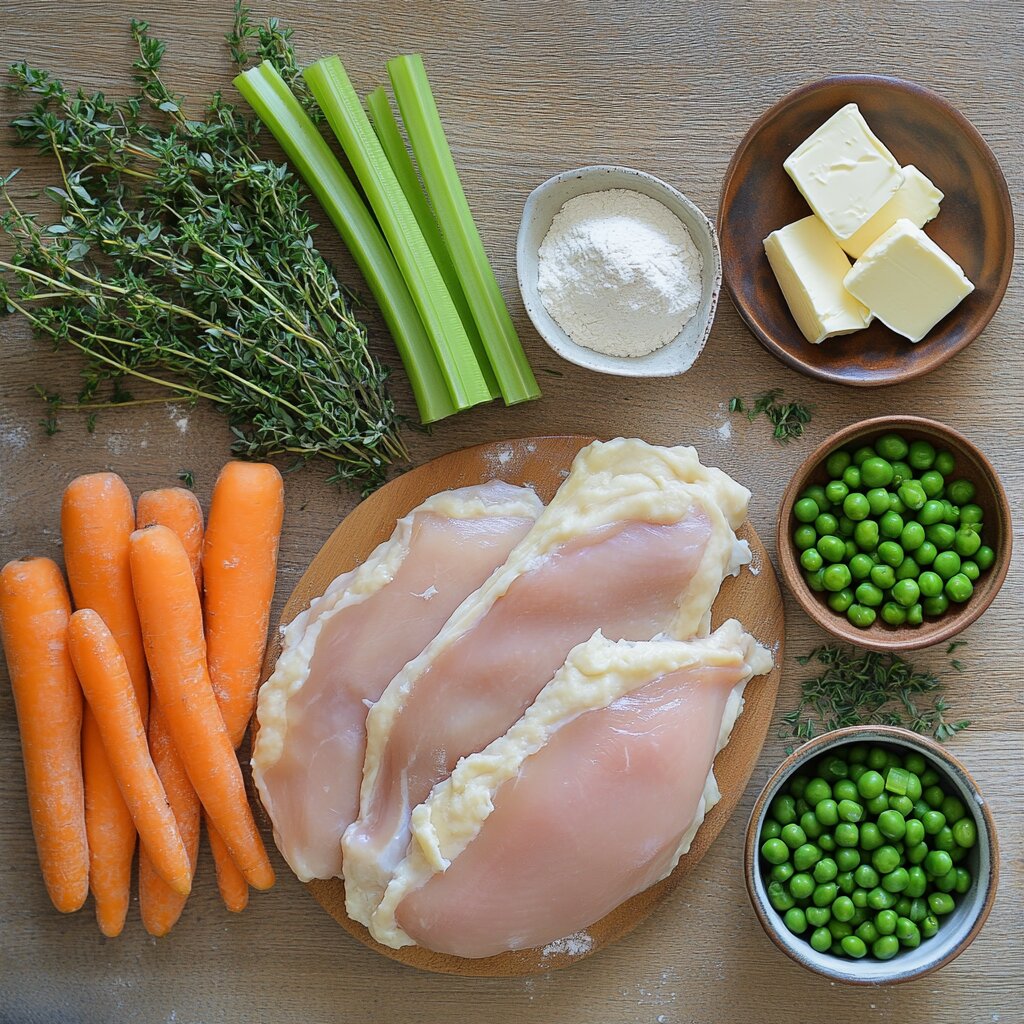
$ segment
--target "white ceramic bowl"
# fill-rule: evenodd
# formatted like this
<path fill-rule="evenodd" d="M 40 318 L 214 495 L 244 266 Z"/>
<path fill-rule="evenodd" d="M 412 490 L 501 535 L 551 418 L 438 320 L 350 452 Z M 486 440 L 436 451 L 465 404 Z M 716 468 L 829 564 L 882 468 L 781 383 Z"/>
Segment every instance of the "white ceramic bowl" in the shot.
<path fill-rule="evenodd" d="M 687 197 L 660 179 L 639 171 L 622 167 L 598 165 L 567 171 L 553 177 L 534 189 L 526 201 L 517 240 L 517 276 L 525 308 L 538 332 L 551 349 L 568 361 L 594 371 L 626 377 L 664 377 L 682 374 L 691 367 L 705 344 L 712 326 L 722 280 L 721 260 L 717 235 L 711 222 Z M 675 214 L 686 227 L 703 259 L 701 300 L 696 312 L 677 337 L 659 349 L 641 357 L 627 357 L 602 354 L 576 344 L 548 313 L 538 293 L 538 252 L 555 216 L 566 202 L 582 194 L 611 189 L 625 189 L 641 193 L 660 202 Z"/>
<path fill-rule="evenodd" d="M 782 763 L 757 799 L 748 827 L 745 850 L 745 872 L 748 892 L 760 923 L 773 943 L 801 966 L 834 980 L 851 984 L 878 985 L 904 982 L 919 978 L 948 964 L 967 948 L 981 930 L 994 902 L 998 879 L 998 844 L 992 815 L 978 787 L 963 765 L 940 745 L 906 729 L 884 726 L 856 726 L 829 732 L 803 745 Z M 977 828 L 978 840 L 963 863 L 970 870 L 973 880 L 969 892 L 956 898 L 956 910 L 941 919 L 939 932 L 913 950 L 903 950 L 889 961 L 879 961 L 868 956 L 858 961 L 815 951 L 806 939 L 789 931 L 779 913 L 769 904 L 759 852 L 759 836 L 771 801 L 792 775 L 823 754 L 849 744 L 865 742 L 922 754 L 941 776 L 943 788 L 960 798 L 973 815 Z"/>

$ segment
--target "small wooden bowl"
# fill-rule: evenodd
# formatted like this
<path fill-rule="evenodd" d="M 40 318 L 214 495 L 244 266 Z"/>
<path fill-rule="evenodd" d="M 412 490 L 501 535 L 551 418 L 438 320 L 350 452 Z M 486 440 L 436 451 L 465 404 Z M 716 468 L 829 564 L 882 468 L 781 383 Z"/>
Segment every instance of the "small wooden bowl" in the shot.
<path fill-rule="evenodd" d="M 804 86 L 781 100 L 758 119 L 741 142 L 727 170 L 722 191 L 718 221 L 724 279 L 734 305 L 753 333 L 772 354 L 794 369 L 820 379 L 857 386 L 877 386 L 902 382 L 929 372 L 968 346 L 991 320 L 1005 292 L 1013 264 L 1014 242 L 1013 215 L 1006 182 L 994 155 L 973 125 L 945 100 L 919 85 L 886 76 L 840 75 Z M 832 114 L 848 102 L 857 102 L 869 126 L 902 164 L 914 164 L 946 194 L 937 217 L 924 229 L 962 268 L 976 289 L 916 346 L 876 321 L 866 330 L 811 346 L 798 330 L 765 255 L 762 243 L 770 232 L 812 213 L 783 168 L 785 158 Z"/>
<path fill-rule="evenodd" d="M 1007 575 L 1011 559 L 1013 537 L 1009 501 L 998 474 L 983 453 L 963 435 L 937 421 L 914 416 L 883 416 L 855 423 L 834 433 L 813 451 L 795 473 L 781 500 L 777 530 L 777 559 L 781 575 L 802 608 L 819 625 L 832 635 L 857 646 L 883 652 L 899 652 L 922 648 L 948 640 L 979 618 L 993 601 Z M 937 450 L 948 449 L 957 461 L 953 477 L 968 479 L 978 490 L 974 500 L 984 512 L 984 543 L 994 548 L 996 562 L 976 580 L 973 594 L 966 604 L 952 605 L 943 616 L 926 620 L 921 626 L 891 626 L 878 619 L 869 629 L 859 629 L 826 605 L 827 594 L 813 592 L 805 582 L 791 535 L 799 524 L 792 512 L 795 501 L 807 486 L 828 483 L 824 462 L 829 454 L 840 447 L 866 445 L 888 432 L 900 433 L 908 442 L 919 439 L 929 440 Z"/>
<path fill-rule="evenodd" d="M 976 783 L 962 763 L 936 742 L 905 729 L 885 726 L 853 726 L 826 733 L 803 745 L 780 765 L 758 797 L 748 824 L 745 844 L 744 865 L 748 893 L 761 926 L 774 944 L 802 967 L 836 981 L 857 985 L 884 985 L 910 981 L 936 971 L 958 957 L 977 937 L 995 902 L 999 873 L 999 848 L 993 816 Z M 916 950 L 902 951 L 890 961 L 846 959 L 815 951 L 804 936 L 793 935 L 786 927 L 780 914 L 769 904 L 759 852 L 761 829 L 772 799 L 793 774 L 821 754 L 855 742 L 869 742 L 907 752 L 920 753 L 941 774 L 943 788 L 958 796 L 973 815 L 979 839 L 963 863 L 971 872 L 973 883 L 968 892 L 958 898 L 955 911 L 943 919 L 938 934 L 922 943 Z"/>

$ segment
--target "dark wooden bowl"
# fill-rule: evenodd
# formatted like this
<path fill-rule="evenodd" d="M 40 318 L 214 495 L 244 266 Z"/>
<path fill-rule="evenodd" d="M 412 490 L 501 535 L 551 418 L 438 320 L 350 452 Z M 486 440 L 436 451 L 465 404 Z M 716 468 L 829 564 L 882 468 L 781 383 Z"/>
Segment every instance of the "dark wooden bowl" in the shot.
<path fill-rule="evenodd" d="M 946 101 L 919 85 L 886 76 L 840 75 L 807 85 L 788 95 L 758 119 L 741 142 L 725 174 L 718 218 L 724 280 L 735 307 L 754 334 L 773 355 L 800 372 L 828 381 L 859 386 L 880 386 L 908 380 L 929 372 L 968 346 L 990 321 L 1004 295 L 1011 272 L 1014 248 L 1013 215 L 1006 182 L 994 155 L 972 124 Z M 866 330 L 811 346 L 795 324 L 762 248 L 763 239 L 772 231 L 812 213 L 783 168 L 784 159 L 841 106 L 856 101 L 871 128 L 902 165 L 914 164 L 945 193 L 939 215 L 924 229 L 962 268 L 976 289 L 920 343 L 913 344 L 876 321 Z"/>
<path fill-rule="evenodd" d="M 781 763 L 757 799 L 747 828 L 744 861 L 747 890 L 759 922 L 774 944 L 802 967 L 838 982 L 855 985 L 885 985 L 915 980 L 942 968 L 964 952 L 979 934 L 995 902 L 999 876 L 999 847 L 993 815 L 977 784 L 961 762 L 935 741 L 897 726 L 850 726 L 824 734 L 802 746 Z M 958 907 L 944 920 L 938 934 L 910 952 L 905 950 L 891 960 L 882 962 L 869 957 L 858 961 L 815 952 L 803 936 L 792 935 L 767 899 L 759 854 L 759 835 L 770 802 L 790 777 L 817 757 L 848 744 L 873 742 L 901 753 L 917 752 L 943 776 L 943 788 L 957 794 L 971 813 L 977 827 L 978 841 L 965 862 L 973 877 L 972 887 L 958 901 Z"/>
<path fill-rule="evenodd" d="M 777 530 L 777 560 L 782 577 L 805 612 L 827 632 L 859 647 L 888 652 L 901 652 L 922 648 L 948 640 L 979 618 L 993 601 L 1007 575 L 1011 559 L 1013 537 L 1010 508 L 1006 492 L 993 466 L 981 451 L 960 433 L 932 419 L 909 416 L 883 416 L 852 424 L 831 435 L 808 456 L 792 478 L 781 500 Z M 963 604 L 952 604 L 944 616 L 926 619 L 921 626 L 890 626 L 879 619 L 868 629 L 855 628 L 844 615 L 834 612 L 826 603 L 827 595 L 811 590 L 804 579 L 792 538 L 797 522 L 792 508 L 800 493 L 811 484 L 826 484 L 828 477 L 824 464 L 828 454 L 841 447 L 868 444 L 887 432 L 897 432 L 909 440 L 926 439 L 939 450 L 948 449 L 955 457 L 954 477 L 968 479 L 978 490 L 974 501 L 984 512 L 983 542 L 992 547 L 997 557 L 992 567 L 979 576 L 970 599 Z"/>

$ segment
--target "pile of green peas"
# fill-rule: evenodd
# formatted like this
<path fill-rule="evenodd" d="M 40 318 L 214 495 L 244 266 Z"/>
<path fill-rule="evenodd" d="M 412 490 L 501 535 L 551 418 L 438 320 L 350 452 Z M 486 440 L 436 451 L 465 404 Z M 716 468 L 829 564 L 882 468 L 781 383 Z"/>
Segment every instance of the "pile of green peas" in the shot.
<path fill-rule="evenodd" d="M 828 484 L 809 486 L 793 505 L 797 525 L 792 536 L 806 582 L 813 591 L 827 593 L 827 605 L 859 628 L 869 629 L 879 617 L 890 626 L 921 626 L 925 616 L 941 616 L 951 605 L 968 601 L 976 579 L 996 562 L 994 549 L 982 543 L 983 511 L 974 501 L 976 486 L 966 479 L 949 479 L 955 471 L 955 459 L 949 451 L 939 451 L 927 440 L 908 441 L 893 432 L 877 439 L 874 444 L 836 450 L 825 460 Z"/>
<path fill-rule="evenodd" d="M 908 752 L 902 757 L 893 750 L 857 743 L 814 760 L 772 799 L 760 832 L 760 853 L 768 899 L 792 933 L 805 937 L 815 951 L 856 959 L 871 956 L 884 962 L 936 935 L 942 919 L 955 909 L 957 897 L 969 892 L 973 878 L 963 862 L 977 842 L 977 824 L 961 800 L 944 788 L 939 774 L 918 752 Z"/>

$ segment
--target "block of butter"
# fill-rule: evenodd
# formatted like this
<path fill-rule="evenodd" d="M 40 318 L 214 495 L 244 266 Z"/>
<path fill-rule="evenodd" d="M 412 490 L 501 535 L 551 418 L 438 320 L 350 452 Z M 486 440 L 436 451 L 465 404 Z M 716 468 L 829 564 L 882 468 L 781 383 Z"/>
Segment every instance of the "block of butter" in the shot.
<path fill-rule="evenodd" d="M 845 277 L 845 288 L 889 328 L 916 343 L 924 338 L 930 330 L 975 289 L 961 268 L 932 240 L 910 220 L 901 219 L 870 246 Z"/>
<path fill-rule="evenodd" d="M 770 233 L 763 243 L 767 257 L 798 327 L 809 342 L 816 345 L 829 337 L 848 334 L 866 327 L 872 321 L 869 311 L 845 289 L 843 281 L 850 269 L 849 259 L 821 221 L 816 216 L 809 216 Z"/>
<path fill-rule="evenodd" d="M 873 242 L 900 219 L 907 219 L 921 229 L 938 214 L 944 195 L 924 174 L 913 165 L 908 165 L 902 168 L 904 176 L 903 184 L 888 202 L 865 224 L 846 240 L 839 239 L 839 244 L 852 257 L 859 258 Z"/>
<path fill-rule="evenodd" d="M 856 104 L 850 103 L 841 108 L 800 145 L 784 162 L 784 168 L 812 209 L 838 239 L 847 239 L 868 222 L 893 196 L 903 183 L 903 172 L 899 163 L 868 127 Z"/>

